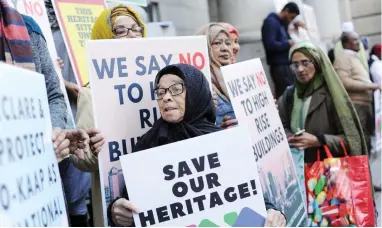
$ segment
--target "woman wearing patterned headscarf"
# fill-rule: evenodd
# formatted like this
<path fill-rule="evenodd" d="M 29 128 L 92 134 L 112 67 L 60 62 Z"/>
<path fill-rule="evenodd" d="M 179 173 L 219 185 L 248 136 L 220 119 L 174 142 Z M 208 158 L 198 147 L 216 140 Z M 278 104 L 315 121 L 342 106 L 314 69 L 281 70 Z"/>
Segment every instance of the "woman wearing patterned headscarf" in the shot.
<path fill-rule="evenodd" d="M 139 14 L 135 12 L 132 8 L 121 5 L 116 6 L 116 7 L 103 11 L 96 21 L 93 27 L 91 39 L 94 40 L 103 39 L 124 38 L 137 38 L 146 37 L 146 29 L 144 24 Z"/>
<path fill-rule="evenodd" d="M 140 16 L 132 9 L 123 5 L 118 5 L 116 7 L 104 10 L 98 17 L 93 26 L 91 40 L 108 39 L 135 38 L 146 37 L 146 28 Z M 100 151 L 102 146 L 105 142 L 101 132 L 97 130 L 94 130 L 95 126 L 94 121 L 92 101 L 89 84 L 79 89 L 77 104 L 78 108 L 76 116 L 76 124 L 78 128 L 87 130 L 90 137 L 92 137 L 91 144 L 91 152 L 78 154 L 77 156 L 72 155 L 71 158 L 72 163 L 78 168 L 83 171 L 90 172 L 98 172 L 98 160 L 97 156 Z M 103 212 L 101 203 L 102 199 L 99 188 L 100 190 L 99 174 L 93 175 L 92 189 L 93 209 L 94 214 L 102 217 Z M 98 227 L 103 224 L 97 223 Z"/>
<path fill-rule="evenodd" d="M 229 32 L 221 24 L 217 23 L 211 23 L 201 28 L 197 35 L 205 35 L 207 38 L 207 42 L 209 51 L 210 63 L 210 67 L 212 82 L 212 86 L 213 90 L 217 95 L 218 101 L 216 117 L 216 124 L 224 128 L 228 128 L 235 125 L 238 123 L 234 112 L 222 74 L 220 70 L 220 67 L 231 64 L 233 55 L 232 44 L 231 40 L 229 37 Z"/>
<path fill-rule="evenodd" d="M 96 20 L 92 30 L 91 40 L 107 39 L 136 38 L 146 37 L 146 28 L 140 16 L 132 9 L 123 5 L 118 5 L 116 7 L 104 10 Z M 99 152 L 102 144 L 97 144 L 104 139 L 99 134 L 100 132 L 93 130 L 95 126 L 94 122 L 91 95 L 89 85 L 88 85 L 80 89 L 77 102 L 78 108 L 76 119 L 76 124 L 79 128 L 92 131 L 89 133 L 97 138 L 96 142 L 92 148 L 93 153 L 83 154 L 84 159 L 79 159 L 78 156 L 72 156 L 72 160 L 76 165 L 80 169 L 84 171 L 98 171 L 98 162 L 97 155 Z"/>

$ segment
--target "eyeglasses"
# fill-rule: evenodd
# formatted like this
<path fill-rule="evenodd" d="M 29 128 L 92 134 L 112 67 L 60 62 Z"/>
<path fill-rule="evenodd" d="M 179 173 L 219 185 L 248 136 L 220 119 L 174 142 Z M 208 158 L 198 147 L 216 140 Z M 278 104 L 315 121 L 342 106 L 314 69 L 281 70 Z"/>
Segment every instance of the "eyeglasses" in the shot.
<path fill-rule="evenodd" d="M 299 63 L 300 62 L 294 62 L 291 64 L 290 65 L 291 70 L 296 71 L 300 66 L 301 65 L 304 69 L 305 67 L 305 69 L 309 67 L 313 64 L 312 60 L 304 60 Z"/>
<path fill-rule="evenodd" d="M 118 26 L 113 30 L 114 34 L 118 37 L 123 37 L 128 35 L 130 31 L 134 33 L 137 36 L 142 36 L 142 32 L 143 30 L 142 28 L 137 26 L 130 28 L 128 28 L 124 26 Z"/>
<path fill-rule="evenodd" d="M 182 94 L 184 91 L 184 85 L 180 83 L 179 83 L 171 86 L 166 89 L 167 88 L 159 88 L 155 89 L 156 100 L 162 100 L 168 91 L 169 92 L 171 96 L 176 96 Z"/>

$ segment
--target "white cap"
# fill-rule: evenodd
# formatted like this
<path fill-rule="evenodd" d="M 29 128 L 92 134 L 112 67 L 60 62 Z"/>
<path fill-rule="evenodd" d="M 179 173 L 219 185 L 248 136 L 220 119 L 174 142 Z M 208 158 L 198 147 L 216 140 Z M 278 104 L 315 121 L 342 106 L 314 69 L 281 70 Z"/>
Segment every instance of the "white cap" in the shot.
<path fill-rule="evenodd" d="M 292 21 L 291 23 L 294 24 L 300 22 L 304 22 L 303 17 L 301 15 L 297 15 Z"/>
<path fill-rule="evenodd" d="M 355 32 L 354 24 L 351 22 L 344 22 L 342 25 L 342 32 Z"/>

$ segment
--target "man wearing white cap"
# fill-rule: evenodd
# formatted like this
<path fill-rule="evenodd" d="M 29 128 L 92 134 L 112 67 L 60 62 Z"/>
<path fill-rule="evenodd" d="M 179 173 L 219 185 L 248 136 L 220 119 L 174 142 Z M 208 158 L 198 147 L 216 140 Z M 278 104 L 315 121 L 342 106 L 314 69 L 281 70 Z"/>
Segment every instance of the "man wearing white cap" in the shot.
<path fill-rule="evenodd" d="M 359 55 L 360 48 L 362 44 L 357 33 L 353 32 L 344 32 L 341 37 L 341 43 L 343 47 L 343 56 L 335 56 L 334 67 L 350 97 L 356 110 L 361 123 L 368 146 L 370 152 L 370 136 L 374 133 L 372 104 L 372 92 L 381 88 L 381 85 L 371 82 L 369 73 L 365 68 L 360 60 Z"/>
<path fill-rule="evenodd" d="M 359 53 L 358 57 L 366 70 L 369 71 L 368 62 L 368 58 L 366 54 L 365 48 L 362 42 L 360 45 L 359 51 L 356 51 Z M 351 22 L 344 22 L 342 26 L 342 34 L 347 33 L 353 33 L 357 32 L 355 30 L 354 24 Z M 344 55 L 344 48 L 340 39 L 336 44 L 335 46 L 334 53 L 334 58 Z"/>

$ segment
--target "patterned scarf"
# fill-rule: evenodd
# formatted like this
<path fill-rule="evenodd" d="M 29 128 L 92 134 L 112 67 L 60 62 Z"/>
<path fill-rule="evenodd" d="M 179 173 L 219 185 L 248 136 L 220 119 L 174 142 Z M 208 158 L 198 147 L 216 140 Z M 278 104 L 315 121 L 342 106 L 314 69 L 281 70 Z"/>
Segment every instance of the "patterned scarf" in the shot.
<path fill-rule="evenodd" d="M 27 29 L 21 15 L 13 8 L 9 7 L 8 3 L 4 0 L 0 0 L 0 61 L 34 71 L 36 71 L 33 59 L 32 47 Z"/>
<path fill-rule="evenodd" d="M 143 37 L 146 37 L 147 35 L 146 27 L 141 18 L 140 15 L 131 8 L 121 4 L 119 5 L 118 5 L 113 8 L 109 8 L 103 11 L 98 17 L 93 26 L 91 39 L 93 40 L 106 39 L 113 39 L 115 35 L 114 34 L 112 29 L 114 21 L 115 21 L 118 16 L 127 16 L 131 17 L 134 21 L 136 21 L 139 26 L 143 29 L 142 34 Z"/>
<path fill-rule="evenodd" d="M 292 47 L 289 53 L 289 57 L 290 59 L 293 53 L 299 50 L 303 50 L 309 52 L 312 57 L 314 58 L 314 62 L 317 62 L 321 68 L 321 72 L 324 80 L 327 86 L 332 98 L 342 126 L 345 133 L 346 138 L 351 150 L 350 150 L 352 155 L 367 155 L 368 153 L 364 136 L 359 119 L 348 95 L 340 79 L 327 56 L 321 49 L 317 47 L 313 44 L 309 42 L 303 42 Z"/>

